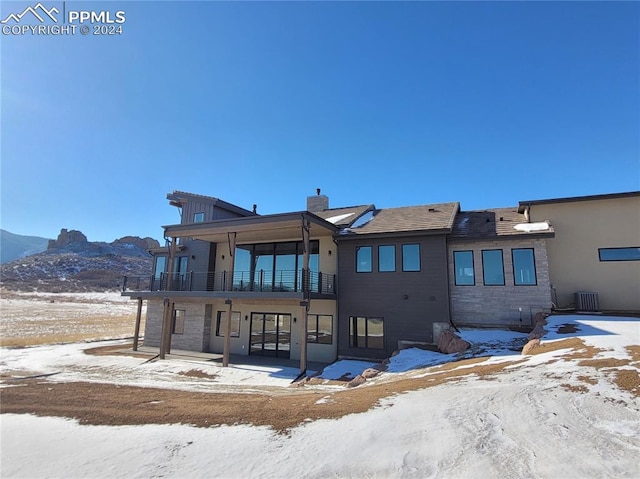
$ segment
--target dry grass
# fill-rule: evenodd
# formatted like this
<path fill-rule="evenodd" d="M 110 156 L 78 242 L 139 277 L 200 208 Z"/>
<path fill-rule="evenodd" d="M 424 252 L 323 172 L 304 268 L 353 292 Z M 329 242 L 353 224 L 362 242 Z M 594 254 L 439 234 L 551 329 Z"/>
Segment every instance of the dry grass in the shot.
<path fill-rule="evenodd" d="M 134 332 L 137 304 L 132 301 L 114 301 L 95 299 L 79 296 L 51 294 L 46 295 L 22 294 L 2 290 L 0 300 L 0 347 L 22 347 L 93 340 L 132 337 Z M 144 313 L 140 330 L 144 332 Z"/>
<path fill-rule="evenodd" d="M 40 320 L 28 320 L 22 321 L 19 328 L 12 327 L 2 324 L 0 328 L 0 347 L 23 347 L 47 344 L 54 344 L 85 341 L 100 339 L 125 338 L 133 336 L 134 330 L 135 316 L 104 317 L 100 316 L 86 316 L 82 318 L 67 319 L 56 321 L 50 321 L 44 326 Z M 144 321 L 140 328 L 144 332 Z"/>

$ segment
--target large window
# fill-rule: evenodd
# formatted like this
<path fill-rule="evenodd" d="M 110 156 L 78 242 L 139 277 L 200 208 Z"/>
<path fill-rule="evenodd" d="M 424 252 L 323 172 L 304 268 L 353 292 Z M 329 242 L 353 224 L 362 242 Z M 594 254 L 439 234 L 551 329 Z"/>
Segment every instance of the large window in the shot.
<path fill-rule="evenodd" d="M 403 271 L 407 272 L 411 272 L 420 271 L 420 244 L 406 244 L 402 246 L 402 257 Z"/>
<path fill-rule="evenodd" d="M 307 343 L 332 344 L 333 316 L 328 315 L 308 314 L 308 322 Z"/>
<path fill-rule="evenodd" d="M 454 257 L 455 281 L 455 285 L 475 285 L 473 251 L 456 251 L 453 253 Z"/>
<path fill-rule="evenodd" d="M 176 309 L 173 314 L 172 323 L 172 333 L 182 335 L 184 332 L 185 310 L 180 309 Z"/>
<path fill-rule="evenodd" d="M 302 274 L 304 246 L 302 242 L 284 242 L 280 243 L 264 243 L 241 245 L 237 246 L 234 257 L 234 275 L 233 286 L 235 290 L 280 291 L 300 291 L 302 287 Z M 319 240 L 311 240 L 309 253 L 310 287 L 314 291 L 318 289 L 319 255 Z"/>
<path fill-rule="evenodd" d="M 503 253 L 501 249 L 499 250 L 482 250 L 483 274 L 484 285 L 501 285 L 501 286 L 505 285 L 503 259 Z"/>
<path fill-rule="evenodd" d="M 619 247 L 615 248 L 599 248 L 598 251 L 600 261 L 608 262 L 609 261 L 640 261 L 640 247 Z"/>
<path fill-rule="evenodd" d="M 225 330 L 228 311 L 217 311 L 216 332 L 216 336 L 225 337 Z M 233 311 L 231 314 L 231 332 L 230 337 L 239 337 L 240 323 L 240 312 Z"/>
<path fill-rule="evenodd" d="M 356 272 L 372 272 L 372 248 L 373 247 L 369 246 L 356 247 Z"/>
<path fill-rule="evenodd" d="M 514 276 L 514 285 L 537 285 L 535 266 L 534 250 L 531 248 L 526 248 L 524 249 L 512 249 L 513 266 Z"/>
<path fill-rule="evenodd" d="M 393 272 L 396 270 L 395 261 L 395 245 L 383 245 L 378 247 L 378 271 L 383 272 Z"/>
<path fill-rule="evenodd" d="M 383 318 L 375 317 L 366 317 L 350 316 L 350 347 L 356 348 L 379 349 L 384 349 L 384 337 Z"/>

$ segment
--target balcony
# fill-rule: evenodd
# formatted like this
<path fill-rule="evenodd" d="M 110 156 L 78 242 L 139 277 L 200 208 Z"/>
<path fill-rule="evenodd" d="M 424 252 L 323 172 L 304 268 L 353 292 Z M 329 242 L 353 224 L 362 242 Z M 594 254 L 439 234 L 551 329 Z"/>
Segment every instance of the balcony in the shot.
<path fill-rule="evenodd" d="M 122 292 L 137 291 L 219 292 L 292 293 L 303 292 L 307 290 L 311 293 L 335 295 L 335 275 L 305 270 L 262 270 L 253 272 L 247 271 L 223 272 L 209 272 L 161 273 L 159 277 L 148 276 L 144 277 L 124 276 Z"/>

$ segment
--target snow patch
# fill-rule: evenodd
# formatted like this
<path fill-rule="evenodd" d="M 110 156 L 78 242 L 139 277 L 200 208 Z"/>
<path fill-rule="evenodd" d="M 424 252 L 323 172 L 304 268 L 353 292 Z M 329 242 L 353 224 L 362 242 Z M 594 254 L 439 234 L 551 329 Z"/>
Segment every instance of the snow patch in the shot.
<path fill-rule="evenodd" d="M 514 229 L 525 232 L 544 231 L 549 230 L 550 226 L 548 222 L 535 222 L 533 223 L 521 223 L 514 226 Z"/>

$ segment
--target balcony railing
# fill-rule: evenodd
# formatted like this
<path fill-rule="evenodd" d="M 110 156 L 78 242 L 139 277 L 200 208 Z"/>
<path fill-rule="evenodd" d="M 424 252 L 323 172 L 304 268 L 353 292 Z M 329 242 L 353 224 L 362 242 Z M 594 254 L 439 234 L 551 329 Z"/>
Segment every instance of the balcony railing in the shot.
<path fill-rule="evenodd" d="M 208 272 L 162 273 L 158 276 L 141 277 L 125 276 L 123 283 L 123 292 L 130 291 L 201 291 L 222 292 L 226 291 L 249 292 L 302 292 L 308 289 L 311 293 L 335 294 L 335 275 L 305 270 L 260 270 L 255 272 L 244 271 L 226 272 Z"/>

